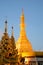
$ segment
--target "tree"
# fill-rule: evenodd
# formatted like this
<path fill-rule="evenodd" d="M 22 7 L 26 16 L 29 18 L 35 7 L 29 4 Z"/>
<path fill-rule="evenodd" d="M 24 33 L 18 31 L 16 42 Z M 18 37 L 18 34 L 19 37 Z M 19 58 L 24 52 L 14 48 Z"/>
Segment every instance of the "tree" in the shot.
<path fill-rule="evenodd" d="M 4 35 L 1 40 L 1 50 L 0 55 L 1 65 L 3 64 L 7 64 L 10 63 L 10 65 L 16 65 L 18 62 L 18 53 L 16 48 L 15 41 L 13 36 L 12 35 L 10 39 L 7 33 L 4 33 Z"/>
<path fill-rule="evenodd" d="M 13 52 L 9 53 L 9 55 L 11 59 L 11 63 L 13 64 L 14 63 L 16 65 L 18 62 L 18 52 L 16 48 L 15 40 L 13 36 L 11 36 L 11 45 L 12 51 Z"/>

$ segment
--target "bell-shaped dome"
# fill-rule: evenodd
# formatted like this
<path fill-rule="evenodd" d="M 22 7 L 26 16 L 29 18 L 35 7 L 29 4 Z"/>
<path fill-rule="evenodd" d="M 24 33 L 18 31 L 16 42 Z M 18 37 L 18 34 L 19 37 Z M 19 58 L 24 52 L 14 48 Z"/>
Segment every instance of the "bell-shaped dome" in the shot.
<path fill-rule="evenodd" d="M 25 30 L 24 18 L 24 14 L 22 9 L 22 14 L 20 18 L 20 35 L 16 43 L 16 46 L 18 50 L 18 53 L 21 53 L 24 52 L 22 53 L 27 52 L 32 52 L 33 51 L 32 46 L 30 42 L 27 38 Z"/>

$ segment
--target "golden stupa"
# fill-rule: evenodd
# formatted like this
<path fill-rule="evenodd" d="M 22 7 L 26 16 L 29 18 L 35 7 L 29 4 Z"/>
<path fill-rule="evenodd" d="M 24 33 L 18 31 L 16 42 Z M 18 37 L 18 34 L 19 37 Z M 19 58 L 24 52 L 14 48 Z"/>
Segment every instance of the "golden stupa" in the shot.
<path fill-rule="evenodd" d="M 21 54 L 23 56 L 21 57 L 28 56 L 32 56 L 33 55 L 33 51 L 32 46 L 30 42 L 27 38 L 25 30 L 25 26 L 24 19 L 24 13 L 22 9 L 22 14 L 20 18 L 20 35 L 16 43 L 16 47 L 18 50 L 18 54 Z"/>

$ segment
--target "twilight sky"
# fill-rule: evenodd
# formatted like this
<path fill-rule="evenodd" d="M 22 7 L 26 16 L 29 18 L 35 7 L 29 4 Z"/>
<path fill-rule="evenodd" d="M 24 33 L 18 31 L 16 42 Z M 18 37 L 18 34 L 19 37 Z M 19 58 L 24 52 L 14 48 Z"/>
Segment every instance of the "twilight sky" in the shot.
<path fill-rule="evenodd" d="M 1 38 L 3 31 L 4 33 L 4 26 L 5 28 L 4 23 L 7 18 L 8 24 L 8 32 L 11 37 L 11 28 L 13 24 L 14 28 L 14 34 L 15 40 L 17 40 L 19 36 L 20 30 L 20 26 L 19 28 L 20 22 L 20 17 L 22 13 L 22 7 L 24 10 L 25 21 L 26 27 L 26 34 L 31 43 L 34 50 L 40 50 L 38 51 L 43 50 L 43 0 L 0 0 L 0 36 Z"/>

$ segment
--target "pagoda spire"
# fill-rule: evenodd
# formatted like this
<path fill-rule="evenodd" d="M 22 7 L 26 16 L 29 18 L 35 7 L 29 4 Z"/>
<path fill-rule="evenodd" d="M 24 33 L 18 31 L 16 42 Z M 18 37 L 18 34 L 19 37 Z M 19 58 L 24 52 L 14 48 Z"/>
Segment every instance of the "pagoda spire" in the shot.
<path fill-rule="evenodd" d="M 7 19 L 5 22 L 5 33 L 7 33 Z"/>
<path fill-rule="evenodd" d="M 24 11 L 22 7 L 22 14 L 24 17 Z"/>
<path fill-rule="evenodd" d="M 21 36 L 26 35 L 25 31 L 25 27 L 24 18 L 24 12 L 22 8 L 22 14 L 20 18 L 20 34 Z"/>
<path fill-rule="evenodd" d="M 13 27 L 12 25 L 12 36 L 14 36 L 14 32 Z"/>
<path fill-rule="evenodd" d="M 25 53 L 24 55 L 25 52 L 27 56 L 29 51 L 32 52 L 33 49 L 32 48 L 31 44 L 26 35 L 25 26 L 25 21 L 24 12 L 22 8 L 22 14 L 20 18 L 20 35 L 16 43 L 16 47 L 18 50 L 18 54 L 21 54 L 23 56 L 25 57 Z M 23 55 L 22 54 L 23 53 Z"/>

